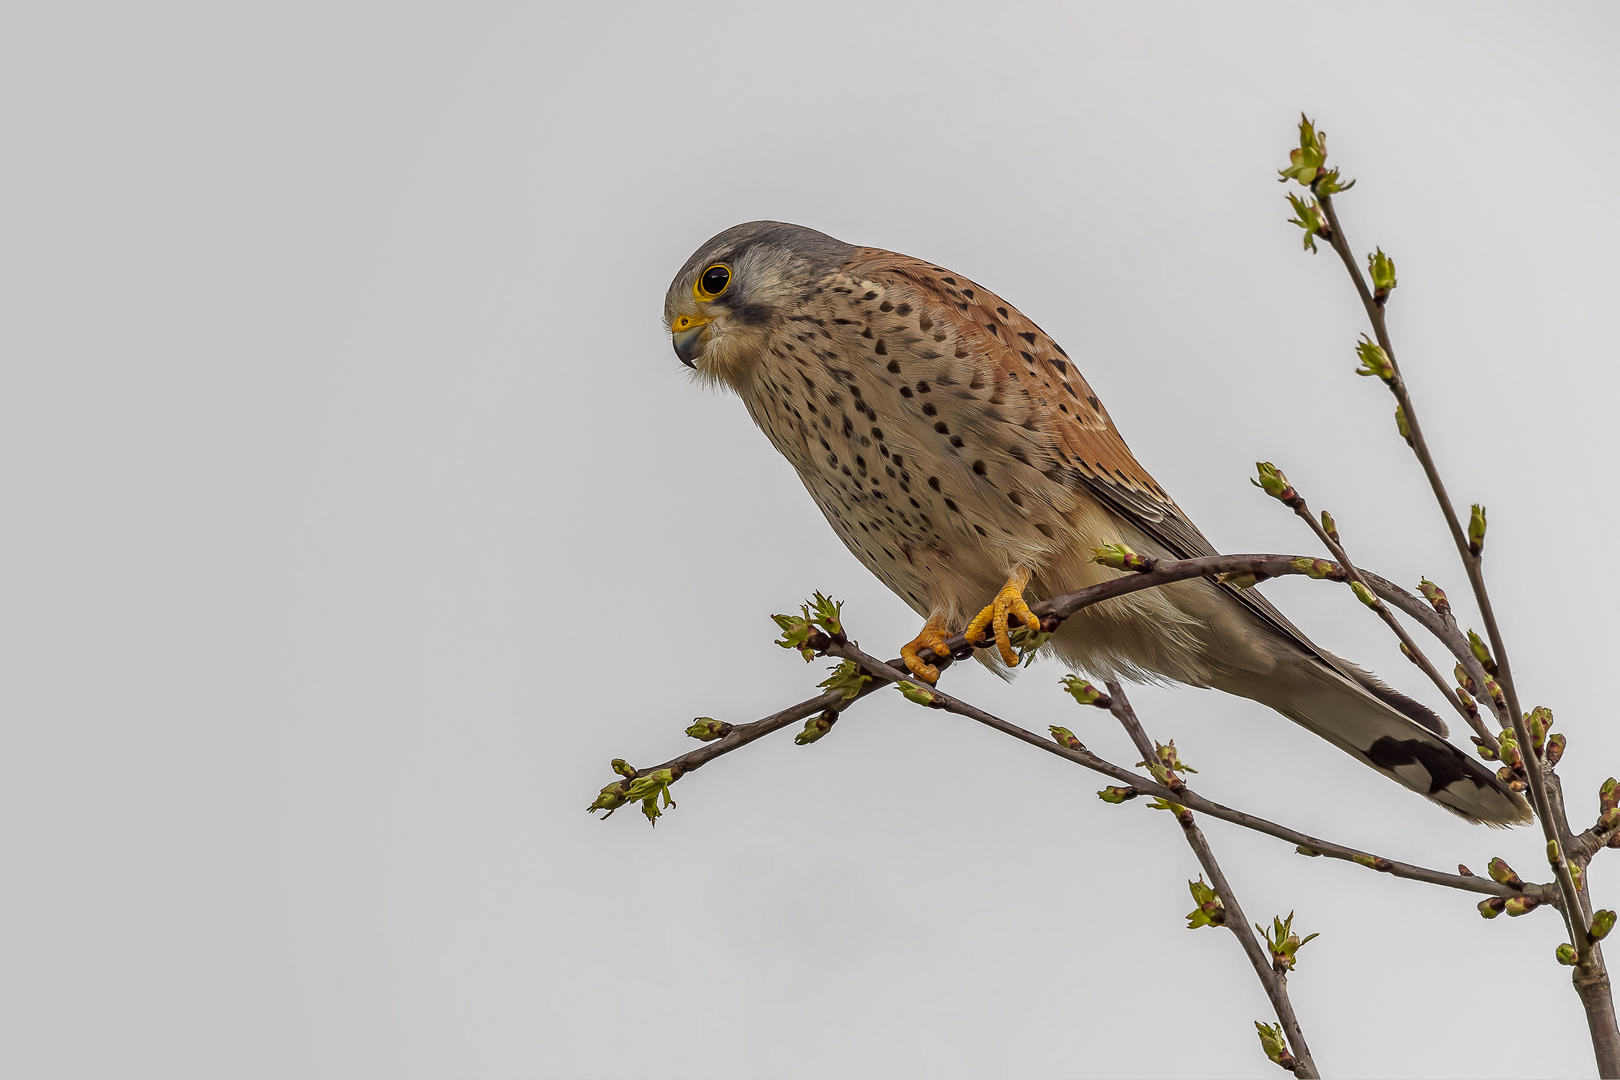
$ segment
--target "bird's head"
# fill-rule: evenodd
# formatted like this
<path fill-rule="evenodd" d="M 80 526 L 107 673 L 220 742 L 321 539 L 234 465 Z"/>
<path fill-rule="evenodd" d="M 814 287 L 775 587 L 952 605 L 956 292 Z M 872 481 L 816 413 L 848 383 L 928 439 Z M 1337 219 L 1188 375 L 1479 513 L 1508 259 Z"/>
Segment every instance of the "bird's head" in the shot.
<path fill-rule="evenodd" d="M 770 221 L 756 221 L 735 226 L 710 239 L 693 254 L 675 277 L 666 295 L 664 317 L 677 356 L 706 380 L 718 380 L 737 388 L 748 378 L 771 333 L 818 281 L 848 259 L 854 247 L 802 226 Z"/>

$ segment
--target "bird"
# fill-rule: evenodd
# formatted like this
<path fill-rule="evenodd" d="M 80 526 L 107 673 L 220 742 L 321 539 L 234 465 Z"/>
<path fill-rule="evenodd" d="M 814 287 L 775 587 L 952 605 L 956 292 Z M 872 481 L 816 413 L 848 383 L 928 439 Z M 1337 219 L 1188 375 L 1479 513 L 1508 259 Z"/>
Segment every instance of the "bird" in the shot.
<path fill-rule="evenodd" d="M 1027 603 L 1099 583 L 1120 573 L 1093 560 L 1092 551 L 1116 543 L 1159 558 L 1183 559 L 1216 554 L 1214 547 L 1133 455 L 1078 366 L 1059 344 L 1009 303 L 958 272 L 889 250 L 849 244 L 802 225 L 756 220 L 727 228 L 700 246 L 676 274 L 665 297 L 664 318 L 676 354 L 700 382 L 735 392 L 758 428 L 790 463 L 830 525 L 851 552 L 926 623 L 901 654 L 914 677 L 932 684 L 939 671 L 921 652 L 942 656 L 954 628 L 963 628 L 980 658 L 1014 668 L 1018 659 L 1008 646 L 1012 625 L 1039 626 Z M 1067 619 L 1048 643 L 1063 664 L 1096 678 L 1179 683 L 1216 689 L 1264 704 L 1402 785 L 1471 822 L 1503 827 L 1530 819 L 1526 801 L 1492 772 L 1448 741 L 1442 720 L 1365 670 L 1315 645 L 1255 590 L 1195 579 L 1106 600 Z"/>

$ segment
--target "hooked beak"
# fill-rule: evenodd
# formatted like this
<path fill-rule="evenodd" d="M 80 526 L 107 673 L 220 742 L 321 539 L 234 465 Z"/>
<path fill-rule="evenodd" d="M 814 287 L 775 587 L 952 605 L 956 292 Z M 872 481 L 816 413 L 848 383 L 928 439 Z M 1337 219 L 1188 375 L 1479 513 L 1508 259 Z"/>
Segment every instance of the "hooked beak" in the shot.
<path fill-rule="evenodd" d="M 695 359 L 702 354 L 707 344 L 709 320 L 700 321 L 687 316 L 680 316 L 672 326 L 672 345 L 679 359 L 687 366 L 695 369 Z"/>

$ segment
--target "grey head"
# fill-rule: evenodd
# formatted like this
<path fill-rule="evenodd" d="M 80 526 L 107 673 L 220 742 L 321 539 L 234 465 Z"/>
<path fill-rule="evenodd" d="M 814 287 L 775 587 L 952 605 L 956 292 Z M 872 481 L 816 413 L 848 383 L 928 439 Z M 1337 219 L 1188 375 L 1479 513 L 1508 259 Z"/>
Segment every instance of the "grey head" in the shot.
<path fill-rule="evenodd" d="M 771 328 L 822 279 L 849 259 L 855 247 L 803 226 L 772 221 L 757 221 L 732 226 L 700 246 L 676 275 L 665 297 L 664 318 L 678 357 L 702 377 L 739 385 Z"/>

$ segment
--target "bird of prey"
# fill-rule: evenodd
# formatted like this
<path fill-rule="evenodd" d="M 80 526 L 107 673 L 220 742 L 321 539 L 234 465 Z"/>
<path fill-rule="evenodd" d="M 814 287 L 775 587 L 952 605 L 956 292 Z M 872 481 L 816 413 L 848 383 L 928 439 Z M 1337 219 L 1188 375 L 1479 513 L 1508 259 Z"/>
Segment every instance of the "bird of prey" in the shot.
<path fill-rule="evenodd" d="M 701 246 L 674 277 L 663 310 L 677 356 L 704 381 L 733 389 L 770 442 L 787 458 L 841 540 L 877 577 L 927 621 L 902 654 L 915 676 L 932 683 L 939 673 L 918 655 L 963 627 L 976 642 L 993 633 L 1003 663 L 1017 662 L 1006 641 L 1011 623 L 1034 622 L 1024 596 L 1051 597 L 1096 583 L 1117 574 L 1091 560 L 1092 549 L 1120 542 L 1141 553 L 1177 560 L 1214 554 L 1214 548 L 1133 456 L 1072 358 L 1030 319 L 976 282 L 937 265 L 881 249 L 855 246 L 802 226 L 761 220 L 728 228 Z M 1096 678 L 1166 679 L 1261 701 L 1393 779 L 1466 819 L 1500 826 L 1529 819 L 1528 806 L 1490 771 L 1445 740 L 1443 722 L 1369 673 L 1317 647 L 1257 593 L 1196 579 L 1111 599 L 1067 619 L 1050 644 L 1062 661 Z"/>

